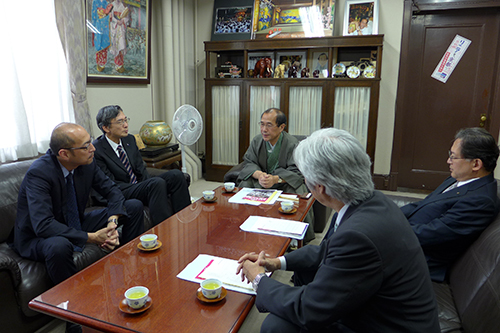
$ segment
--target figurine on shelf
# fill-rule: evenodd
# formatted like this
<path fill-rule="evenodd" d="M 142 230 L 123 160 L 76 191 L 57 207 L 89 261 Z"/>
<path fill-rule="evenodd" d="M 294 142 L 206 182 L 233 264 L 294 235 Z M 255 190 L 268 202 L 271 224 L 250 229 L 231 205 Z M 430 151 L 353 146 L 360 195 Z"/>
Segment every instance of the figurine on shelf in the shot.
<path fill-rule="evenodd" d="M 218 74 L 219 78 L 224 78 L 225 76 L 226 75 L 222 72 L 219 72 Z"/>
<path fill-rule="evenodd" d="M 231 75 L 231 78 L 238 78 L 240 77 L 241 69 L 236 65 L 232 65 L 229 71 Z"/>
<path fill-rule="evenodd" d="M 298 71 L 299 69 L 296 65 L 295 63 L 291 65 L 288 70 L 288 78 L 297 78 Z"/>
<path fill-rule="evenodd" d="M 274 74 L 274 78 L 284 78 L 285 72 L 285 65 L 283 64 L 279 64 L 276 68 Z"/>
<path fill-rule="evenodd" d="M 247 72 L 247 77 L 252 78 L 254 77 L 254 71 L 253 69 L 249 69 Z"/>
<path fill-rule="evenodd" d="M 314 70 L 313 73 L 313 77 L 315 78 L 319 78 L 320 74 L 320 71 L 318 70 Z"/>
<path fill-rule="evenodd" d="M 306 67 L 302 69 L 301 72 L 301 78 L 309 78 L 310 75 L 309 72 L 310 71 L 308 67 Z"/>
<path fill-rule="evenodd" d="M 262 58 L 258 60 L 255 66 L 254 73 L 255 77 L 265 78 L 269 78 L 272 77 L 273 73 L 272 66 L 272 62 L 271 58 L 267 57 L 266 58 Z"/>

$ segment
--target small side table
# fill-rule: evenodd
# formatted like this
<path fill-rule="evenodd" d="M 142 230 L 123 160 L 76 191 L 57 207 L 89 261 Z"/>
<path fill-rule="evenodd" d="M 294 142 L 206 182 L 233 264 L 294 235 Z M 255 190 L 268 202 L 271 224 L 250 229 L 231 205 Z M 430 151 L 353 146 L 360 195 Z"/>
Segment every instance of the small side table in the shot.
<path fill-rule="evenodd" d="M 172 164 L 176 162 L 179 162 L 179 166 L 180 166 L 181 162 L 181 152 L 180 150 L 176 150 L 174 151 L 170 151 L 166 152 L 154 157 L 147 157 L 143 156 L 143 160 L 145 161 L 147 167 L 149 167 L 161 169 Z M 180 168 L 176 164 L 176 168 Z"/>

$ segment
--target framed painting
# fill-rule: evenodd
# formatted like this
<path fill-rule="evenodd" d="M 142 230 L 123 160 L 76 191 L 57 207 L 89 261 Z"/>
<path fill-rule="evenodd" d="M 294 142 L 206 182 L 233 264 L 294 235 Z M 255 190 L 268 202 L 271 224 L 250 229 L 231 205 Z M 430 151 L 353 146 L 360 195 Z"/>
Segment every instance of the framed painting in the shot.
<path fill-rule="evenodd" d="M 253 28 L 253 20 L 254 0 L 214 0 L 214 9 L 212 25 L 212 41 L 233 40 L 251 39 Z"/>
<path fill-rule="evenodd" d="M 151 0 L 85 0 L 85 6 L 87 33 L 87 82 L 116 83 L 150 83 L 151 45 Z"/>
<path fill-rule="evenodd" d="M 289 67 L 293 64 L 299 63 L 300 65 L 298 69 L 299 74 L 300 70 L 306 67 L 307 67 L 307 52 L 305 51 L 292 51 L 290 52 L 277 52 L 276 59 L 276 63 L 285 65 L 285 78 L 288 78 L 288 71 Z"/>
<path fill-rule="evenodd" d="M 325 78 L 329 77 L 328 60 L 328 48 L 323 48 L 319 49 L 311 49 L 309 57 L 308 65 L 310 69 L 310 73 L 313 74 L 317 70 L 319 74 L 319 78 Z"/>
<path fill-rule="evenodd" d="M 367 1 L 365 0 L 346 0 L 345 7 L 345 11 L 343 29 L 343 36 L 356 35 L 367 35 L 378 34 L 378 0 Z"/>

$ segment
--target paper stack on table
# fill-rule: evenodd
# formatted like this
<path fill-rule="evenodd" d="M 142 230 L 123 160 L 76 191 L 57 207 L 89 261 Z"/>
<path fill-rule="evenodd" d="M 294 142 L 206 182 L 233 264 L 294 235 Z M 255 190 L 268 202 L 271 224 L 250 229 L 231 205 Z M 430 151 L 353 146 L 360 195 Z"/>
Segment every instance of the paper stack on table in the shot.
<path fill-rule="evenodd" d="M 241 230 L 249 232 L 261 233 L 266 234 L 291 238 L 299 240 L 303 239 L 309 225 L 308 223 L 301 222 L 290 220 L 271 218 L 259 216 L 250 216 L 245 221 L 240 227 Z"/>

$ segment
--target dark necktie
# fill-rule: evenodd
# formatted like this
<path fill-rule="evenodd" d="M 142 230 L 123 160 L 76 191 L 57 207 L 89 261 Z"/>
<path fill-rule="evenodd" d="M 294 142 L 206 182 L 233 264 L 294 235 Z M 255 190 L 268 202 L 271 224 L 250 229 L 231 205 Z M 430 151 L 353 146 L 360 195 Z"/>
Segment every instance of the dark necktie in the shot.
<path fill-rule="evenodd" d="M 443 191 L 442 193 L 444 193 L 454 189 L 457 188 L 458 182 L 456 182 L 454 183 Z"/>
<path fill-rule="evenodd" d="M 68 226 L 77 230 L 82 230 L 80 221 L 78 208 L 75 187 L 74 188 L 73 174 L 70 172 L 66 178 L 66 192 L 67 196 L 66 211 L 66 217 Z M 74 250 L 80 252 L 82 251 L 82 248 L 74 245 Z"/>
<path fill-rule="evenodd" d="M 126 169 L 130 177 L 130 183 L 135 184 L 137 183 L 137 179 L 132 169 L 128 159 L 123 150 L 121 145 L 118 145 L 117 149 L 119 154 L 120 161 L 122 162 Z"/>
<path fill-rule="evenodd" d="M 324 241 L 328 240 L 333 234 L 336 230 L 338 226 L 337 224 L 336 226 L 336 221 L 338 214 L 339 213 L 335 213 L 332 218 L 329 229 L 326 234 L 323 240 Z"/>

